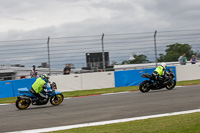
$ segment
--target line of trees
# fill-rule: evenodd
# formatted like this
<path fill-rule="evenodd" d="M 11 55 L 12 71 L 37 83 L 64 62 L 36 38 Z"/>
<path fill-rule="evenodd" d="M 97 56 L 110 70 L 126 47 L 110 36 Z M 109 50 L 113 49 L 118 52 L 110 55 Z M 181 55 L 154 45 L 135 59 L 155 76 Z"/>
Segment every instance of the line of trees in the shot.
<path fill-rule="evenodd" d="M 197 51 L 193 51 L 191 46 L 188 44 L 184 44 L 177 43 L 169 45 L 165 46 L 168 48 L 165 50 L 166 54 L 165 55 L 161 53 L 159 54 L 159 58 L 157 58 L 158 62 L 169 62 L 178 61 L 179 56 L 184 54 L 183 53 L 187 54 L 186 55 L 186 58 L 189 59 L 194 55 L 198 58 L 200 58 L 200 53 L 197 49 Z M 123 65 L 124 64 L 135 64 L 146 63 L 150 63 L 150 61 L 148 60 L 146 55 L 142 54 L 138 55 L 136 54 L 132 54 L 132 60 L 125 60 L 121 62 L 123 63 L 119 63 Z M 117 62 L 113 62 L 113 64 L 117 64 Z"/>
<path fill-rule="evenodd" d="M 162 54 L 159 54 L 160 57 L 158 58 L 158 62 L 166 62 L 177 61 L 180 55 L 183 55 L 184 52 L 186 54 L 186 58 L 189 59 L 193 56 L 191 55 L 195 55 L 198 59 L 200 56 L 200 54 L 198 50 L 196 52 L 192 50 L 192 46 L 191 46 L 188 44 L 182 44 L 177 43 L 169 45 L 165 46 L 167 47 L 166 51 L 165 49 L 166 55 Z"/>

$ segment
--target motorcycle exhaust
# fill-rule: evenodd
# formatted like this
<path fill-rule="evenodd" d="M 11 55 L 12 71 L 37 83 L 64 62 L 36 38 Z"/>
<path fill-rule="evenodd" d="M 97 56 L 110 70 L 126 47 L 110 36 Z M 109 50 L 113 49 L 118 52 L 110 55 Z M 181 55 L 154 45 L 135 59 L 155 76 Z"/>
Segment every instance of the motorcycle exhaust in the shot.
<path fill-rule="evenodd" d="M 172 82 L 173 78 L 170 78 L 170 79 L 162 84 L 165 86 Z"/>
<path fill-rule="evenodd" d="M 18 96 L 17 98 L 19 99 L 30 100 L 30 97 L 24 96 Z"/>

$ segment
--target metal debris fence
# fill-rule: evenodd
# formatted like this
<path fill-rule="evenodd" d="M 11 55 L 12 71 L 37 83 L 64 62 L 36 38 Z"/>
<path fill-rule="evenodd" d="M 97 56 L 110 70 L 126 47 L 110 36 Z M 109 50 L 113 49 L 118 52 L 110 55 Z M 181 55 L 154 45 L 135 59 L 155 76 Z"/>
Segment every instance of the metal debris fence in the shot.
<path fill-rule="evenodd" d="M 166 46 L 171 44 L 180 43 L 186 43 L 192 46 L 193 51 L 200 50 L 200 29 L 194 30 L 188 30 L 166 31 L 157 31 L 137 33 L 110 34 L 105 33 L 100 35 L 84 36 L 64 37 L 54 38 L 53 36 L 45 38 L 38 39 L 16 40 L 0 41 L 0 57 L 1 55 L 0 61 L 2 65 L 17 65 L 23 67 L 30 67 L 33 65 L 49 68 L 49 73 L 51 73 L 51 69 L 55 68 L 62 69 L 65 67 L 65 64 L 73 64 L 75 68 L 87 67 L 86 57 L 86 53 L 94 53 L 101 52 L 99 53 L 109 52 L 109 62 L 106 62 L 111 66 L 114 64 L 121 64 L 124 60 L 128 60 L 133 54 L 139 55 L 142 54 L 146 56 L 149 61 L 155 63 L 157 62 L 158 54 L 165 54 Z M 106 64 L 102 60 L 96 63 Z M 97 67 L 97 70 L 102 69 Z M 105 70 L 110 69 L 105 67 Z"/>

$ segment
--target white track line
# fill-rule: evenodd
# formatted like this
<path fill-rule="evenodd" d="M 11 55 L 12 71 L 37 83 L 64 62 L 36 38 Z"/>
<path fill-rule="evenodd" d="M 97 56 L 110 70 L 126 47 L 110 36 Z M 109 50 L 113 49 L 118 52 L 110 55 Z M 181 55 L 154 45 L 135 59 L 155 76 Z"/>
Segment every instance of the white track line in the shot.
<path fill-rule="evenodd" d="M 132 91 L 124 91 L 126 92 L 122 92 L 110 93 L 100 94 L 103 95 L 108 95 L 119 94 L 130 93 Z"/>
<path fill-rule="evenodd" d="M 22 131 L 8 132 L 11 133 L 33 133 L 48 132 L 53 131 L 64 130 L 76 128 L 87 127 L 92 126 L 96 126 L 110 124 L 123 122 L 127 122 L 131 121 L 147 119 L 152 118 L 162 117 L 166 116 L 170 116 L 184 114 L 199 112 L 200 112 L 200 109 L 195 109 L 197 110 L 190 110 L 186 111 L 176 112 L 161 114 L 146 116 L 130 118 L 114 120 L 104 121 L 98 122 L 88 123 L 73 125 L 64 126 L 56 127 L 46 128 L 40 129 L 26 130 Z"/>
<path fill-rule="evenodd" d="M 175 88 L 183 87 L 187 87 L 185 86 L 175 86 Z"/>
<path fill-rule="evenodd" d="M 9 104 L 0 104 L 0 106 L 11 105 Z"/>

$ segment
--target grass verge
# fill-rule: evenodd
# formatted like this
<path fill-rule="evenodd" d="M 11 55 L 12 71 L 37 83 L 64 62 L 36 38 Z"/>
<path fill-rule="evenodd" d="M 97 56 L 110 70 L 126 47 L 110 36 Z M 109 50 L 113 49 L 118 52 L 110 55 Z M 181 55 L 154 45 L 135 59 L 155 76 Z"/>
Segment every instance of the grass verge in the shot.
<path fill-rule="evenodd" d="M 113 93 L 127 91 L 134 91 L 139 89 L 138 86 L 127 86 L 129 87 L 124 87 L 108 88 L 102 89 L 86 90 L 76 91 L 66 92 L 62 92 L 65 98 L 66 97 L 71 97 L 84 96 L 98 94 Z M 177 86 L 189 85 L 200 84 L 200 78 L 199 80 L 195 80 L 183 81 L 177 82 Z M 16 101 L 16 97 L 12 97 L 10 98 L 0 98 L 0 104 L 3 103 L 14 103 Z M 59 92 L 59 89 L 58 90 Z"/>
<path fill-rule="evenodd" d="M 176 86 L 177 85 L 178 86 L 191 85 L 200 84 L 200 79 L 196 80 L 195 80 L 181 81 L 177 82 Z"/>
<path fill-rule="evenodd" d="M 193 113 L 189 114 L 186 114 L 174 116 L 170 116 L 157 118 L 153 118 L 144 120 L 140 120 L 128 122 L 119 123 L 115 124 L 110 124 L 101 126 L 97 126 L 80 128 L 51 132 L 49 133 L 199 133 L 200 131 L 200 113 Z"/>
<path fill-rule="evenodd" d="M 5 103 L 12 103 L 16 102 L 16 97 L 11 97 L 9 98 L 0 98 L 0 104 Z"/>

